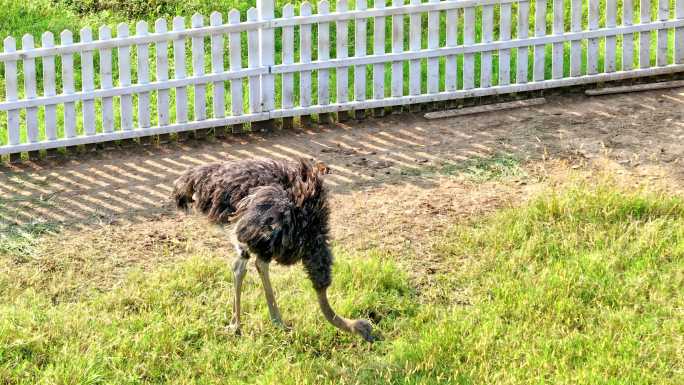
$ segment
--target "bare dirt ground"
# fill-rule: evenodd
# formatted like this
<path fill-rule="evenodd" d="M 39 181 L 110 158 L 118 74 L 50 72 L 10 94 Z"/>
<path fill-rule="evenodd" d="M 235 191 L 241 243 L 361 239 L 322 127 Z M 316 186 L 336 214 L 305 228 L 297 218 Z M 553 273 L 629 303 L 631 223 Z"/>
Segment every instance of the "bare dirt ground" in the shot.
<path fill-rule="evenodd" d="M 209 162 L 250 157 L 314 157 L 328 163 L 334 171 L 327 181 L 332 192 L 333 238 L 349 249 L 362 250 L 378 247 L 398 253 L 409 249 L 424 258 L 423 268 L 434 269 L 428 261 L 435 258 L 428 241 L 454 223 L 522 201 L 541 189 L 564 182 L 571 173 L 591 179 L 606 168 L 623 177 L 626 184 L 654 183 L 680 194 L 684 177 L 684 88 L 662 91 L 590 98 L 578 95 L 548 97 L 548 105 L 441 120 L 426 120 L 420 115 L 405 114 L 328 127 L 235 137 L 222 141 L 198 141 L 146 148 L 120 149 L 53 161 L 0 168 L 0 231 L 38 224 L 60 225 L 58 234 L 41 239 L 40 254 L 50 256 L 51 260 L 78 259 L 84 254 L 94 258 L 92 279 L 102 279 L 96 267 L 98 258 L 112 266 L 106 274 L 124 273 L 131 267 L 143 267 L 203 253 L 231 253 L 226 237 L 197 218 L 186 219 L 172 210 L 168 198 L 173 180 L 186 168 Z M 520 161 L 521 172 L 509 177 L 483 181 L 439 171 L 467 163 L 469 159 L 486 158 L 506 154 Z"/>

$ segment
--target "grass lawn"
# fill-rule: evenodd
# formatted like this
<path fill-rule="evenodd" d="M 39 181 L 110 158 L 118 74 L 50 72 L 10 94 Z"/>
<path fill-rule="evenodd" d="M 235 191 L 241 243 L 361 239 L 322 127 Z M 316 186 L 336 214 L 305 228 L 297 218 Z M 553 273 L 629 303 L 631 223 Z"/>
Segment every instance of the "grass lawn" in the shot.
<path fill-rule="evenodd" d="M 435 250 L 449 269 L 436 272 L 431 284 L 419 287 L 409 278 L 412 264 L 421 263 L 420 255 L 397 256 L 382 250 L 350 254 L 342 243 L 335 248 L 336 263 L 331 302 L 343 315 L 371 318 L 386 339 L 371 346 L 337 332 L 326 323 L 316 308 L 314 293 L 299 266 L 272 274 L 284 317 L 294 328 L 287 333 L 271 327 L 258 278 L 250 269 L 244 293 L 244 335 L 236 338 L 225 331 L 229 320 L 232 275 L 222 250 L 144 272 L 132 273 L 108 290 L 96 290 L 69 280 L 78 277 L 81 268 L 97 262 L 87 260 L 48 264 L 32 259 L 31 251 L 40 238 L 32 238 L 27 229 L 0 237 L 0 317 L 0 384 L 198 383 L 367 384 L 385 383 L 406 384 L 684 384 L 684 202 L 681 198 L 640 191 L 623 191 L 610 182 L 590 186 L 579 182 L 561 190 L 548 190 L 521 207 L 510 208 L 454 227 L 445 234 L 433 234 Z M 79 286 L 72 294 L 54 295 L 64 285 Z M 16 259 L 16 248 L 27 251 L 25 258 Z"/>

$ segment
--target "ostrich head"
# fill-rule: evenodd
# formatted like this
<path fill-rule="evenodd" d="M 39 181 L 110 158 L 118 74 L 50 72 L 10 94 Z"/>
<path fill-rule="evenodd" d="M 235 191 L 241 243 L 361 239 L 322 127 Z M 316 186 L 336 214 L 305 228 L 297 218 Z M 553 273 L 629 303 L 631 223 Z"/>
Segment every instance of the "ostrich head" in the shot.
<path fill-rule="evenodd" d="M 377 338 L 373 334 L 373 330 L 371 325 L 369 321 L 361 319 L 357 320 L 350 321 L 350 328 L 352 332 L 358 335 L 366 341 L 369 342 L 374 342 Z"/>

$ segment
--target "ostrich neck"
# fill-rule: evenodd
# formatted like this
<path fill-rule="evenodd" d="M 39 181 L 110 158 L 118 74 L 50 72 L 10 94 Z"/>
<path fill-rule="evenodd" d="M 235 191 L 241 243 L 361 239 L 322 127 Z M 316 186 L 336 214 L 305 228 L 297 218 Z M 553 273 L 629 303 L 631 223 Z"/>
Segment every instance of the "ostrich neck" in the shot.
<path fill-rule="evenodd" d="M 351 325 L 351 321 L 337 315 L 331 307 L 328 301 L 326 289 L 322 289 L 317 291 L 317 295 L 320 308 L 326 319 L 332 324 L 338 328 L 345 331 L 350 332 L 352 331 Z"/>

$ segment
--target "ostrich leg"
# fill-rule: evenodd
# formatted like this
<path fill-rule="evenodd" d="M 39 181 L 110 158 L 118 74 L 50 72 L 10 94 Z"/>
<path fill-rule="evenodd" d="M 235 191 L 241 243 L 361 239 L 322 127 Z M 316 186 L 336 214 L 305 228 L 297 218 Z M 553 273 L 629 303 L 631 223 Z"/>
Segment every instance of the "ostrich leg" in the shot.
<path fill-rule="evenodd" d="M 238 255 L 233 264 L 232 268 L 234 275 L 234 291 L 233 314 L 230 327 L 236 334 L 240 334 L 240 310 L 241 292 L 243 280 L 247 270 L 248 254 L 238 249 Z"/>
<path fill-rule="evenodd" d="M 264 261 L 257 257 L 256 260 L 256 267 L 261 279 L 263 286 L 269 311 L 272 322 L 277 326 L 283 328 L 284 326 L 280 312 L 276 302 L 273 290 L 271 285 L 269 271 L 269 263 Z"/>

